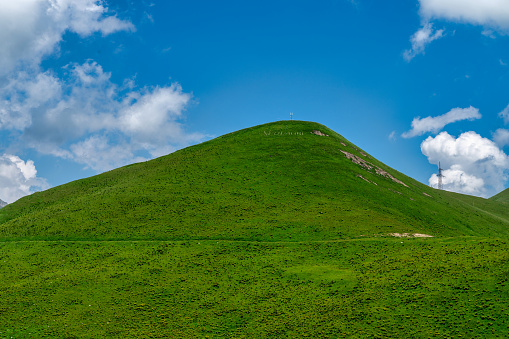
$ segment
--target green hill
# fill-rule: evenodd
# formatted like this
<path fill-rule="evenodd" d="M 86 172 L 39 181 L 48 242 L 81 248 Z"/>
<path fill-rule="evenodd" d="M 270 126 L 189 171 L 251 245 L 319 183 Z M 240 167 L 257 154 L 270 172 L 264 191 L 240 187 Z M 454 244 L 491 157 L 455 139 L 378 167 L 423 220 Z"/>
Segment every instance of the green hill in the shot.
<path fill-rule="evenodd" d="M 509 189 L 507 189 L 503 191 L 490 198 L 490 200 L 495 201 L 507 203 L 509 202 Z"/>
<path fill-rule="evenodd" d="M 509 210 L 503 198 L 484 199 L 432 189 L 384 165 L 327 127 L 312 122 L 286 121 L 262 125 L 235 132 L 154 160 L 125 167 L 28 196 L 0 209 L 0 338 L 395 338 L 506 337 L 509 332 Z M 399 237 L 402 233 L 430 235 L 434 238 Z"/>
<path fill-rule="evenodd" d="M 0 210 L 0 239 L 152 240 L 217 239 L 270 241 L 283 240 L 331 240 L 391 233 L 422 233 L 436 236 L 481 235 L 508 235 L 509 214 L 487 208 L 484 199 L 463 196 L 430 188 L 386 166 L 323 125 L 309 122 L 285 121 L 267 124 L 235 132 L 148 162 L 135 164 L 90 178 L 77 181 L 26 197 Z M 311 131 L 319 131 L 328 136 L 315 134 Z"/>

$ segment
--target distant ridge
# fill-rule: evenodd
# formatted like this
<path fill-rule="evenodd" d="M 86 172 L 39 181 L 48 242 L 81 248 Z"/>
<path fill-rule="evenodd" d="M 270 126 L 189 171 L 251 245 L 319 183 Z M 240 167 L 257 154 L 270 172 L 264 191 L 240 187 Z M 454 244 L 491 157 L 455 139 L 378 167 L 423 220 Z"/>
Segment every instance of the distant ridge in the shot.
<path fill-rule="evenodd" d="M 501 192 L 491 197 L 490 200 L 495 201 L 507 203 L 509 203 L 509 189 L 506 189 Z"/>
<path fill-rule="evenodd" d="M 0 199 L 0 208 L 2 208 L 6 206 L 7 204 L 8 206 L 8 203 Z"/>
<path fill-rule="evenodd" d="M 404 234 L 424 234 L 436 237 L 470 235 L 497 236 L 509 234 L 509 213 L 504 203 L 433 189 L 385 165 L 332 130 L 318 123 L 299 121 L 280 121 L 240 130 L 150 161 L 127 166 L 89 178 L 73 182 L 25 197 L 3 208 L 0 213 L 0 239 L 159 239 L 163 240 L 214 239 L 263 241 L 324 240 Z"/>

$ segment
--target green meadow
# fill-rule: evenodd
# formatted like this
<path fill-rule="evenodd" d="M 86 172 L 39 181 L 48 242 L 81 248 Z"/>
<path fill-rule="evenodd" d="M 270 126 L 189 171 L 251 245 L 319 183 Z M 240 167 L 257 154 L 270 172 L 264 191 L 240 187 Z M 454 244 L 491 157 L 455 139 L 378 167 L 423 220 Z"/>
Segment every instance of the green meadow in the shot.
<path fill-rule="evenodd" d="M 247 128 L 145 163 L 135 164 L 28 196 L 0 210 L 0 338 L 375 338 L 398 337 L 420 338 L 481 337 L 506 337 L 509 332 L 509 257 L 509 192 L 485 199 L 435 190 L 393 170 L 323 125 L 309 122 L 284 121 Z M 392 233 L 426 234 L 428 238 L 394 237 Z"/>

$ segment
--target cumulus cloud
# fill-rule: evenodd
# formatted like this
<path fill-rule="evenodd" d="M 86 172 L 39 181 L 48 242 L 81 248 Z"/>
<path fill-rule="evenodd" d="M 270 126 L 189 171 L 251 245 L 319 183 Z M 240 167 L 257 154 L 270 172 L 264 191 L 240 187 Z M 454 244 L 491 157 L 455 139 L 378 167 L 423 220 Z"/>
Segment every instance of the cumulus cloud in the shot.
<path fill-rule="evenodd" d="M 509 168 L 509 157 L 492 141 L 474 132 L 470 131 L 462 134 L 456 138 L 450 135 L 446 132 L 442 132 L 438 135 L 434 137 L 429 137 L 421 143 L 421 151 L 428 159 L 431 164 L 438 164 L 440 162 L 444 170 L 443 184 L 445 189 L 456 192 L 479 196 L 487 197 L 499 192 L 504 189 L 504 183 L 508 180 L 506 172 Z M 435 173 L 429 180 L 429 184 L 436 187 L 438 179 Z"/>
<path fill-rule="evenodd" d="M 448 124 L 463 120 L 471 120 L 480 119 L 481 115 L 478 109 L 471 106 L 467 108 L 455 108 L 444 114 L 436 117 L 430 117 L 422 118 L 418 117 L 414 118 L 411 124 L 412 128 L 411 130 L 402 134 L 402 137 L 407 138 L 418 136 L 428 132 L 437 133 L 441 130 Z"/>
<path fill-rule="evenodd" d="M 192 95 L 184 92 L 179 84 L 175 83 L 168 86 L 136 89 L 133 80 L 125 81 L 126 86 L 118 86 L 111 82 L 111 74 L 104 71 L 102 67 L 93 61 L 88 61 L 81 65 L 75 64 L 67 65 L 67 78 L 59 79 L 50 72 L 38 73 L 21 72 L 10 78 L 8 83 L 0 90 L 0 129 L 9 130 L 17 130 L 24 145 L 33 148 L 42 153 L 73 160 L 97 171 L 102 171 L 137 161 L 166 154 L 177 149 L 202 140 L 204 135 L 197 133 L 188 133 L 180 121 Z"/>
<path fill-rule="evenodd" d="M 70 148 L 72 155 L 76 162 L 83 164 L 87 167 L 97 171 L 103 171 L 121 166 L 127 163 L 146 161 L 148 159 L 141 157 L 135 157 L 132 146 L 126 143 L 120 144 L 112 144 L 109 138 L 103 135 L 94 135 L 86 139 L 71 145 Z"/>
<path fill-rule="evenodd" d="M 481 1 L 477 0 L 419 0 L 420 4 L 420 13 L 423 18 L 430 19 L 444 19 L 456 22 L 472 24 L 494 29 L 504 32 L 509 31 L 509 2 L 504 0 L 485 0 Z"/>
<path fill-rule="evenodd" d="M 119 166 L 160 156 L 202 140 L 205 136 L 199 133 L 189 133 L 183 124 L 185 111 L 192 99 L 192 94 L 184 92 L 179 84 L 175 83 L 163 86 L 147 86 L 139 88 L 132 79 L 127 79 L 120 86 L 113 82 L 111 74 L 91 59 L 83 63 L 70 63 L 57 72 L 42 67 L 42 61 L 50 55 L 57 55 L 60 43 L 66 34 L 72 33 L 84 38 L 95 34 L 104 36 L 121 31 L 136 31 L 131 22 L 119 18 L 106 6 L 106 1 L 94 0 L 21 0 L 16 1 L 0 1 L 0 40 L 2 44 L 0 51 L 0 131 L 7 135 L 15 136 L 18 144 L 10 145 L 10 149 L 22 149 L 31 148 L 41 153 L 71 160 L 97 171 L 105 171 Z M 36 177 L 35 164 L 30 161 L 25 162 L 13 155 L 0 157 L 0 183 L 10 181 L 12 187 L 5 183 L 0 193 L 0 199 L 11 201 L 32 192 L 36 187 L 45 187 L 43 180 Z"/>
<path fill-rule="evenodd" d="M 68 147 L 57 147 L 82 136 L 84 131 L 101 129 L 105 124 L 100 118 L 108 118 L 110 111 L 90 114 L 85 109 L 100 107 L 99 102 L 108 103 L 104 98 L 108 96 L 108 92 L 100 93 L 97 84 L 102 82 L 104 88 L 112 89 L 107 73 L 98 74 L 92 72 L 102 70 L 90 62 L 80 66 L 71 66 L 70 84 L 59 79 L 50 71 L 41 71 L 41 63 L 44 58 L 58 51 L 65 32 L 72 32 L 84 38 L 98 32 L 103 36 L 119 31 L 135 31 L 134 26 L 129 21 L 121 20 L 107 8 L 104 1 L 94 0 L 20 0 L 18 1 L 0 1 L 0 40 L 2 44 L 0 51 L 0 129 L 20 136 L 23 147 L 28 145 L 53 155 L 70 158 L 74 155 Z M 38 189 L 44 189 L 48 187 L 44 179 L 38 178 L 34 163 L 30 160 L 25 162 L 15 155 L 5 154 L 0 156 L 0 199 L 11 202 Z M 87 80 L 91 80 L 93 86 L 88 87 Z"/>
<path fill-rule="evenodd" d="M 37 172 L 34 163 L 30 160 L 24 161 L 17 156 L 6 154 L 0 155 L 0 195 L 1 199 L 9 203 L 13 202 L 18 199 L 24 196 L 32 193 L 38 189 L 42 190 L 48 188 L 48 185 L 44 179 L 37 177 Z"/>
<path fill-rule="evenodd" d="M 138 93 L 130 93 L 129 98 L 130 103 L 120 112 L 120 126 L 123 131 L 131 135 L 137 135 L 143 139 L 156 141 L 169 136 L 176 141 L 185 138 L 179 126 L 174 123 L 176 119 L 181 118 L 183 110 L 190 99 L 191 95 L 183 92 L 181 86 L 177 84 L 173 84 L 169 87 L 162 88 L 157 87 L 150 92 L 142 94 Z"/>
<path fill-rule="evenodd" d="M 119 19 L 104 6 L 102 1 L 92 0 L 20 0 L 16 1 L 0 1 L 0 40 L 2 44 L 0 51 L 0 75 L 5 75 L 21 64 L 37 67 L 43 58 L 56 50 L 65 32 L 73 32 L 83 36 L 88 36 L 96 32 L 106 35 L 119 31 L 128 30 L 134 30 L 132 23 Z"/>
<path fill-rule="evenodd" d="M 482 195 L 485 191 L 484 185 L 485 185 L 484 180 L 473 175 L 469 175 L 458 166 L 454 165 L 449 169 L 442 171 L 443 176 L 442 181 L 443 186 L 446 190 L 461 193 L 477 196 Z M 430 186 L 434 187 L 438 187 L 438 174 L 433 174 L 429 179 Z"/>
<path fill-rule="evenodd" d="M 505 34 L 509 34 L 509 2 L 504 0 L 419 0 L 421 21 L 424 23 L 422 28 L 417 31 L 411 38 L 412 48 L 405 51 L 403 55 L 406 61 L 410 62 L 417 54 L 423 54 L 427 45 L 433 41 L 443 36 L 443 30 L 433 30 L 432 22 L 437 19 L 460 23 L 476 25 L 484 28 L 482 34 L 490 38 L 495 38 L 494 32 Z"/>
<path fill-rule="evenodd" d="M 503 147 L 507 145 L 509 145 L 509 130 L 505 129 L 497 129 L 493 134 L 493 140 L 499 147 Z"/>
<path fill-rule="evenodd" d="M 415 33 L 414 33 L 410 39 L 411 45 L 411 49 L 405 50 L 403 54 L 404 59 L 408 62 L 412 60 L 416 55 L 423 54 L 427 45 L 433 41 L 443 37 L 444 29 L 435 30 L 430 22 L 426 24 Z"/>

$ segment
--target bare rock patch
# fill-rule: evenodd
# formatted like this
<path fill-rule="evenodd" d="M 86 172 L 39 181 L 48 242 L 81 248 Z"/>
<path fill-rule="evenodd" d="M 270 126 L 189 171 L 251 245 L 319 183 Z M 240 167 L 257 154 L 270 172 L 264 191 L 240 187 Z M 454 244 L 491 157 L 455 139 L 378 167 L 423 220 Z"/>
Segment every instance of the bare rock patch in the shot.
<path fill-rule="evenodd" d="M 432 235 L 416 233 L 389 233 L 388 235 L 390 236 L 402 238 L 429 238 L 433 237 Z"/>
<path fill-rule="evenodd" d="M 311 132 L 311 133 L 319 136 L 327 136 L 327 137 L 330 135 L 325 134 L 318 130 L 314 130 L 312 131 Z"/>
<path fill-rule="evenodd" d="M 360 166 L 369 170 L 375 169 L 375 173 L 381 176 L 383 176 L 390 179 L 395 182 L 400 184 L 406 187 L 408 187 L 405 183 L 398 179 L 393 176 L 384 170 L 361 158 L 355 155 L 345 151 L 341 150 L 340 150 L 346 157 L 356 164 Z"/>

